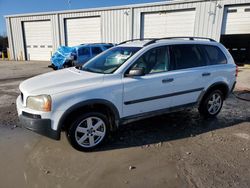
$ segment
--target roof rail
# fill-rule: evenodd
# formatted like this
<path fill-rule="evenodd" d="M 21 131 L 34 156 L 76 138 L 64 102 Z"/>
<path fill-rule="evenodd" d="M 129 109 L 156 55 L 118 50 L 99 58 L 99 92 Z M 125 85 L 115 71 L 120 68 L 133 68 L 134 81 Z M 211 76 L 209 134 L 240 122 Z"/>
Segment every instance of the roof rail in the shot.
<path fill-rule="evenodd" d="M 81 45 L 94 44 L 112 44 L 114 43 L 110 43 L 106 42 L 108 43 L 103 42 L 97 43 L 99 42 L 95 42 L 93 43 L 83 43 L 79 45 Z"/>
<path fill-rule="evenodd" d="M 138 41 L 149 40 L 154 40 L 157 38 L 140 38 L 138 39 L 132 39 L 124 41 L 118 44 L 119 45 L 124 44 L 128 42 Z"/>
<path fill-rule="evenodd" d="M 213 39 L 204 37 L 166 37 L 162 38 L 157 38 L 153 39 L 147 43 L 143 45 L 146 46 L 150 44 L 152 44 L 159 40 L 170 39 L 185 39 L 194 40 L 198 39 L 199 41 L 199 39 L 204 40 L 208 40 L 212 42 L 217 42 Z"/>

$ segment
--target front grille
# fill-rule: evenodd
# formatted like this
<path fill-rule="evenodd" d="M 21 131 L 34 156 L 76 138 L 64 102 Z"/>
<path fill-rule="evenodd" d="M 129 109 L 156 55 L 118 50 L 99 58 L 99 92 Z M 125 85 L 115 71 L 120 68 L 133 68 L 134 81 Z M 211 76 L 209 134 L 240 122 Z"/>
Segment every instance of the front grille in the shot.
<path fill-rule="evenodd" d="M 23 93 L 21 91 L 21 101 L 23 104 Z"/>

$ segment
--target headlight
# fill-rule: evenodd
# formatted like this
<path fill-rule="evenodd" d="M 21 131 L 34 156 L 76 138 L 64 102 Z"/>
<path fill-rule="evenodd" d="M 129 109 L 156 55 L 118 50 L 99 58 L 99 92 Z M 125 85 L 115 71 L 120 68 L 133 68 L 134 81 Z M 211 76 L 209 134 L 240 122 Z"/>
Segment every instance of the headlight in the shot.
<path fill-rule="evenodd" d="M 28 108 L 35 110 L 40 111 L 48 112 L 51 111 L 51 107 L 52 101 L 50 96 L 48 95 L 41 95 L 37 96 L 31 96 L 27 98 L 27 102 L 26 103 Z"/>

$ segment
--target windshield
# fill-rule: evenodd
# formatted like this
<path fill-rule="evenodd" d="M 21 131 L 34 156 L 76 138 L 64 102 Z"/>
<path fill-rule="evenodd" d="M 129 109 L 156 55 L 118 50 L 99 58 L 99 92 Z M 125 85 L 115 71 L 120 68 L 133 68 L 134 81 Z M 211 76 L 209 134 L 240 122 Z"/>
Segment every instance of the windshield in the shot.
<path fill-rule="evenodd" d="M 112 73 L 117 69 L 134 54 L 142 48 L 139 47 L 116 47 L 106 51 L 99 56 L 91 60 L 87 63 L 82 66 L 82 70 L 91 72 L 108 74 Z"/>

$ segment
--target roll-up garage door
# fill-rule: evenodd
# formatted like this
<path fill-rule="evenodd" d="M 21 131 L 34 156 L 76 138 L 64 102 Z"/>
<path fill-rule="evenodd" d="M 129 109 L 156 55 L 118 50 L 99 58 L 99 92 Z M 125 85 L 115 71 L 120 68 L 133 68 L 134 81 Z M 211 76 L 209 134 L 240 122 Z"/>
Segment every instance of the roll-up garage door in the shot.
<path fill-rule="evenodd" d="M 192 9 L 188 10 L 181 10 L 168 12 L 150 13 L 146 13 L 142 14 L 142 26 L 141 37 L 147 38 L 154 37 L 158 37 L 179 36 L 193 36 L 194 32 L 195 14 L 195 9 Z"/>
<path fill-rule="evenodd" d="M 29 60 L 43 60 L 47 61 L 50 60 L 51 54 L 53 49 L 52 42 L 52 31 L 51 22 L 49 21 L 34 21 L 30 22 L 23 22 L 23 27 L 24 37 L 25 47 L 26 59 Z"/>
<path fill-rule="evenodd" d="M 66 39 L 66 43 L 68 46 L 72 46 L 81 44 L 86 43 L 96 43 L 101 42 L 101 24 L 100 17 L 86 17 L 86 18 L 66 19 L 65 21 Z"/>
<path fill-rule="evenodd" d="M 223 34 L 250 34 L 250 5 L 246 6 L 233 6 L 227 7 L 226 6 L 223 20 L 222 33 Z"/>

